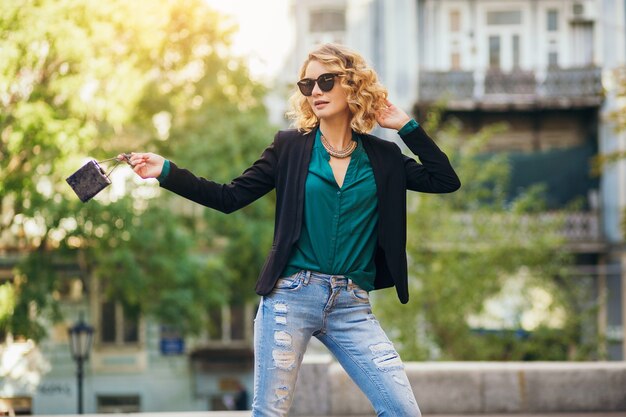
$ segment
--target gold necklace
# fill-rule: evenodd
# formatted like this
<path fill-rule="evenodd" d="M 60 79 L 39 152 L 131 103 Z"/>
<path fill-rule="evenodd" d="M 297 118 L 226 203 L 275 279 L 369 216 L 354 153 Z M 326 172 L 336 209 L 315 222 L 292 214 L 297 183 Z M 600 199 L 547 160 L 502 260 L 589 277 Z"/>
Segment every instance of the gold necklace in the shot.
<path fill-rule="evenodd" d="M 321 141 L 324 147 L 329 154 L 334 157 L 341 159 L 346 158 L 353 153 L 357 146 L 357 141 L 351 140 L 350 144 L 345 148 L 341 150 L 337 150 L 332 147 L 327 140 L 324 135 L 321 135 Z"/>

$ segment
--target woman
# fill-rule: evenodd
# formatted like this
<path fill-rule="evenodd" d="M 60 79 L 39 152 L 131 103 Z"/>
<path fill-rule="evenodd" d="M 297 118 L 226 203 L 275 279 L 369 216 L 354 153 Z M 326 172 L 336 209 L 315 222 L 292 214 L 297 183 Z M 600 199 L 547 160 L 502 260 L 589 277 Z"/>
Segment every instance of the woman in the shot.
<path fill-rule="evenodd" d="M 406 190 L 434 193 L 453 192 L 461 186 L 459 180 L 445 155 L 414 120 L 387 100 L 387 93 L 360 55 L 342 46 L 327 43 L 311 52 L 301 68 L 298 90 L 292 98 L 290 115 L 297 129 L 277 132 L 273 142 L 253 165 L 229 184 L 220 184 L 198 177 L 155 154 L 135 152 L 130 159 L 136 173 L 143 178 L 158 178 L 161 186 L 195 202 L 228 213 L 247 205 L 275 188 L 277 197 L 274 242 L 257 282 L 256 291 L 262 296 L 255 322 L 255 376 L 253 416 L 286 416 L 292 403 L 298 370 L 311 335 L 325 344 L 370 400 L 378 416 L 419 416 L 420 412 L 399 356 L 372 313 L 368 295 L 371 290 L 395 286 L 401 303 L 408 302 L 406 252 Z M 395 144 L 369 135 L 376 123 L 383 127 L 397 130 L 409 149 L 420 158 L 421 163 L 403 155 Z"/>

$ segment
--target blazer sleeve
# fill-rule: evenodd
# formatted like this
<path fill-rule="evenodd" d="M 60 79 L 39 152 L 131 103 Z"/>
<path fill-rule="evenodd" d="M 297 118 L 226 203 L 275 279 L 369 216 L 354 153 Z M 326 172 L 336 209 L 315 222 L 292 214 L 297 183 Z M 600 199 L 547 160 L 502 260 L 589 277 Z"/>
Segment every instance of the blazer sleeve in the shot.
<path fill-rule="evenodd" d="M 407 185 L 408 190 L 430 193 L 449 193 L 458 190 L 461 185 L 460 180 L 451 165 L 448 158 L 429 136 L 420 125 L 415 129 L 405 135 L 401 136 L 407 146 L 419 159 L 421 163 L 410 157 L 403 154 Z"/>
<path fill-rule="evenodd" d="M 275 186 L 275 181 L 277 165 L 276 136 L 272 144 L 266 148 L 258 160 L 238 177 L 234 179 L 228 184 L 221 184 L 195 175 L 186 169 L 180 168 L 170 161 L 170 171 L 167 177 L 160 186 L 197 203 L 225 213 L 230 213 L 244 207 L 271 191 Z"/>

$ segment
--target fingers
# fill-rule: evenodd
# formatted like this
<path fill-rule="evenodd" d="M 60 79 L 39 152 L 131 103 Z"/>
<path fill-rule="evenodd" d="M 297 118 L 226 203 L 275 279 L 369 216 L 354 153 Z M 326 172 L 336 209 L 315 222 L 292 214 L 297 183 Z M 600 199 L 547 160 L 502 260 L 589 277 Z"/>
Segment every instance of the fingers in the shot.
<path fill-rule="evenodd" d="M 131 156 L 131 164 L 133 165 L 134 169 L 137 173 L 138 169 L 141 169 L 147 167 L 149 163 L 149 158 L 148 156 L 142 157 L 137 157 L 133 156 L 132 158 Z"/>
<path fill-rule="evenodd" d="M 116 158 L 119 162 L 127 162 L 138 176 L 144 179 L 154 177 L 160 173 L 163 165 L 163 158 L 159 155 L 152 153 L 139 153 L 133 152 L 131 153 L 126 153 L 118 154 Z"/>
<path fill-rule="evenodd" d="M 150 158 L 150 154 L 148 153 L 139 153 L 131 152 L 129 162 L 134 166 L 141 164 L 145 165 L 149 160 Z"/>
<path fill-rule="evenodd" d="M 124 161 L 128 163 L 136 174 L 143 178 L 145 173 L 145 169 L 149 160 L 149 153 L 133 153 L 120 154 L 116 157 L 120 161 Z"/>
<path fill-rule="evenodd" d="M 116 159 L 121 162 L 124 161 L 131 162 L 131 159 L 133 155 L 138 155 L 140 154 L 130 153 L 123 153 L 117 155 Z"/>

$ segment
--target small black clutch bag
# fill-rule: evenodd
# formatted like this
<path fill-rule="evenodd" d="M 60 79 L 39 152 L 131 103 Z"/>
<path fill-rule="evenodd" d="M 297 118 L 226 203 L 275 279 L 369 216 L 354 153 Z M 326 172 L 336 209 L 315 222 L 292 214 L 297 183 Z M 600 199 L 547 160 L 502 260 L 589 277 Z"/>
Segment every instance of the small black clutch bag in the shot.
<path fill-rule="evenodd" d="M 109 177 L 110 174 L 120 161 L 118 161 L 108 175 L 96 160 L 91 160 L 84 165 L 66 179 L 67 182 L 83 203 L 89 200 L 112 183 Z M 128 162 L 131 154 L 124 154 L 127 162 Z M 109 161 L 118 158 L 113 158 L 105 161 Z"/>
<path fill-rule="evenodd" d="M 67 182 L 77 195 L 82 202 L 86 202 L 97 194 L 106 187 L 111 184 L 111 181 L 105 172 L 95 160 L 91 160 L 66 179 Z"/>

